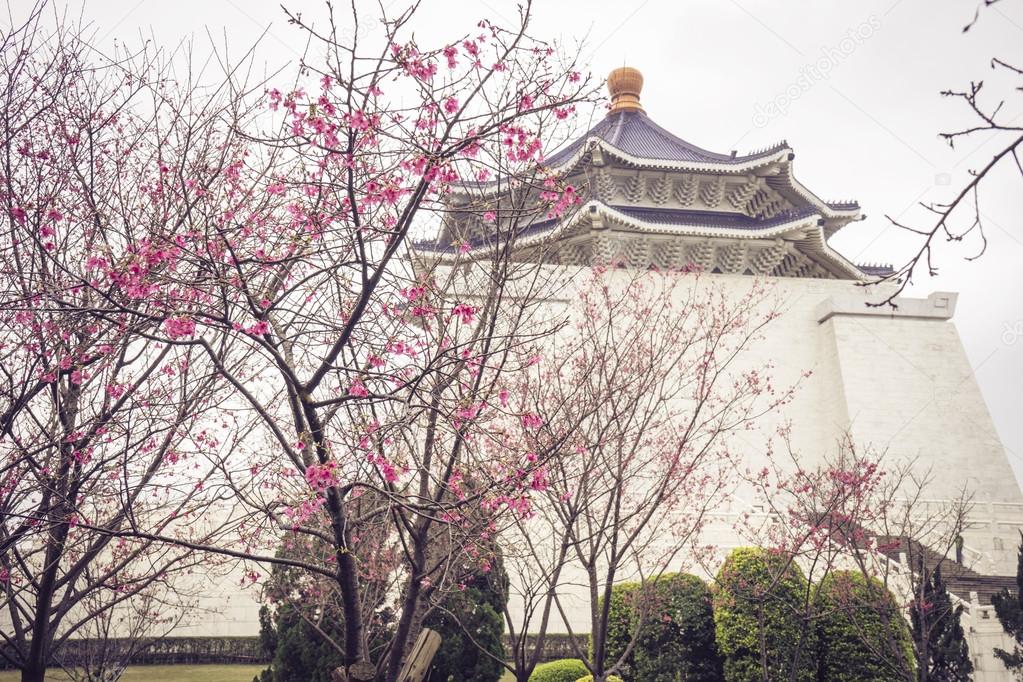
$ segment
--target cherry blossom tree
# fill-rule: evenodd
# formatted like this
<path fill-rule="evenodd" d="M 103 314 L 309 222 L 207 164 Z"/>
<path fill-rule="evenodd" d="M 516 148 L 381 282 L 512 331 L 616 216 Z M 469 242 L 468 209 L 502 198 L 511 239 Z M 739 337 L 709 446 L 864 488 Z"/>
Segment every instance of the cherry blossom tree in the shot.
<path fill-rule="evenodd" d="M 528 35 L 529 3 L 509 30 L 484 21 L 459 39 L 425 47 L 411 33 L 417 6 L 366 25 L 358 7 L 312 22 L 297 14 L 286 15 L 310 47 L 288 81 L 253 85 L 248 67 L 222 58 L 223 82 L 210 86 L 200 73 L 175 81 L 165 62 L 147 51 L 105 57 L 77 31 L 41 34 L 38 10 L 29 27 L 6 36 L 4 204 L 11 246 L 5 253 L 5 369 L 11 406 L 2 424 L 15 445 L 5 469 L 10 526 L 2 548 L 12 615 L 48 626 L 42 637 L 18 624 L 15 638 L 29 648 L 27 679 L 40 679 L 55 630 L 49 583 L 24 578 L 29 562 L 16 549 L 28 542 L 55 584 L 68 587 L 57 558 L 67 555 L 77 568 L 114 555 L 98 585 L 123 587 L 140 552 L 160 551 L 166 565 L 186 565 L 214 555 L 284 566 L 339 601 L 347 677 L 396 680 L 429 599 L 458 585 L 460 566 L 486 567 L 498 518 L 529 513 L 535 471 L 557 446 L 533 410 L 509 397 L 509 377 L 537 362 L 536 342 L 559 325 L 532 316 L 547 282 L 543 267 L 514 257 L 516 240 L 536 222 L 574 210 L 578 192 L 544 167 L 544 155 L 568 130 L 575 107 L 592 99 L 594 87 L 558 49 Z M 387 643 L 371 652 L 368 633 L 383 589 L 395 618 Z M 38 585 L 48 594 L 22 607 L 13 599 Z M 82 601 L 69 589 L 67 607 Z"/>
<path fill-rule="evenodd" d="M 0 242 L 0 380 L 4 397 L 0 414 L 0 558 L 1 652 L 27 681 L 42 681 L 48 664 L 67 642 L 143 609 L 147 628 L 128 627 L 121 635 L 138 639 L 189 606 L 193 598 L 184 577 L 193 571 L 216 572 L 218 563 L 154 538 L 165 535 L 183 543 L 214 544 L 231 531 L 230 515 L 205 482 L 218 473 L 218 459 L 234 447 L 222 438 L 233 418 L 217 409 L 223 395 L 217 365 L 199 345 L 175 343 L 194 328 L 181 311 L 200 304 L 191 291 L 163 282 L 167 272 L 186 280 L 202 277 L 180 256 L 190 248 L 182 226 L 199 219 L 216 204 L 193 177 L 192 165 L 214 178 L 226 140 L 210 131 L 220 114 L 212 108 L 186 117 L 191 91 L 167 86 L 164 56 L 149 49 L 105 55 L 98 52 L 80 26 L 38 4 L 24 23 L 3 34 L 0 67 L 4 93 L 0 114 L 4 143 L 0 179 L 4 237 Z"/>
<path fill-rule="evenodd" d="M 508 398 L 507 377 L 535 362 L 535 342 L 557 326 L 556 321 L 525 325 L 546 282 L 543 267 L 513 258 L 513 244 L 537 219 L 560 216 L 578 203 L 575 190 L 545 169 L 542 161 L 579 104 L 590 100 L 594 88 L 556 48 L 528 36 L 529 3 L 511 30 L 483 21 L 469 35 L 433 46 L 421 45 L 410 31 L 416 6 L 367 27 L 357 7 L 316 22 L 289 12 L 289 21 L 311 44 L 292 81 L 255 94 L 264 111 L 253 116 L 246 107 L 252 87 L 229 71 L 230 109 L 224 107 L 212 143 L 220 164 L 175 167 L 165 173 L 176 194 L 199 193 L 205 213 L 187 212 L 159 245 L 173 252 L 173 266 L 145 273 L 158 292 L 176 292 L 173 309 L 163 308 L 159 331 L 177 348 L 202 354 L 231 392 L 219 408 L 232 417 L 231 450 L 218 460 L 217 493 L 232 500 L 240 536 L 232 542 L 187 542 L 159 533 L 144 535 L 190 549 L 286 565 L 307 571 L 310 580 L 326 579 L 340 601 L 346 674 L 353 679 L 397 679 L 430 593 L 458 585 L 454 566 L 468 557 L 485 565 L 496 516 L 529 511 L 532 472 L 547 456 L 537 442 L 538 416 Z M 368 634 L 373 617 L 365 591 L 393 585 L 394 634 L 380 651 L 370 651 Z M 149 297 L 120 304 L 126 314 L 154 316 Z M 277 551 L 280 546 L 312 546 L 307 554 Z M 449 551 L 431 552 L 439 533 Z"/>
<path fill-rule="evenodd" d="M 830 615 L 828 609 L 843 608 L 820 598 L 816 591 L 833 576 L 850 572 L 862 578 L 854 607 L 861 615 L 867 613 L 880 624 L 880 631 L 863 632 L 856 641 L 892 679 L 918 680 L 917 661 L 927 661 L 927 637 L 916 638 L 909 647 L 903 639 L 908 611 L 924 601 L 924 592 L 931 573 L 942 566 L 966 525 L 972 504 L 967 490 L 955 500 L 936 506 L 926 499 L 931 476 L 913 462 L 891 462 L 885 453 L 861 447 L 847 435 L 838 445 L 837 453 L 810 467 L 789 442 L 790 429 L 787 425 L 778 432 L 782 447 L 768 452 L 768 465 L 758 471 L 746 471 L 743 477 L 763 513 L 746 513 L 735 527 L 752 544 L 762 546 L 805 569 L 808 581 L 799 613 L 807 629 Z"/>
<path fill-rule="evenodd" d="M 696 272 L 635 272 L 621 267 L 582 272 L 569 298 L 568 324 L 522 390 L 547 428 L 569 423 L 560 451 L 538 474 L 545 499 L 504 546 L 523 547 L 536 572 L 512 588 L 521 602 L 523 623 L 509 623 L 513 647 L 511 669 L 519 680 L 527 679 L 540 647 L 527 645 L 524 633 L 546 629 L 553 608 L 568 626 L 573 647 L 599 681 L 616 672 L 629 655 L 631 644 L 617 660 L 607 660 L 606 652 L 611 590 L 616 583 L 635 578 L 648 587 L 665 571 L 686 563 L 697 564 L 702 554 L 700 532 L 708 512 L 721 502 L 733 479 L 732 436 L 754 428 L 759 418 L 790 400 L 792 390 L 775 390 L 766 368 L 752 365 L 745 354 L 777 314 L 773 298 L 759 280 L 735 297 Z M 589 613 L 589 638 L 571 628 L 568 584 L 582 584 Z M 637 619 L 639 629 L 650 612 Z"/>

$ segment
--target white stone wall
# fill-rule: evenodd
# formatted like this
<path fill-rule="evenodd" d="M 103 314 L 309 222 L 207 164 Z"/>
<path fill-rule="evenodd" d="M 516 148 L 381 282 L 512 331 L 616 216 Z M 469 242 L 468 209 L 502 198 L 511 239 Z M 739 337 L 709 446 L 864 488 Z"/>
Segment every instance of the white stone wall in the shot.
<path fill-rule="evenodd" d="M 756 366 L 773 362 L 778 385 L 799 381 L 803 371 L 812 371 L 785 412 L 763 422 L 760 434 L 744 435 L 752 469 L 762 462 L 763 437 L 786 419 L 793 423 L 793 445 L 812 463 L 814 453 L 834 453 L 843 434 L 850 430 L 857 443 L 887 450 L 892 462 L 915 458 L 921 471 L 933 466 L 934 482 L 929 489 L 935 506 L 957 496 L 962 485 L 969 485 L 978 502 L 971 527 L 965 534 L 968 563 L 981 573 L 1011 574 L 1015 569 L 1016 529 L 1023 526 L 1023 500 L 950 316 L 954 311 L 954 295 L 939 295 L 919 301 L 902 301 L 897 311 L 867 308 L 866 304 L 876 293 L 847 281 L 786 278 L 772 281 L 773 293 L 785 312 L 765 331 L 765 338 L 752 347 L 744 362 Z M 258 630 L 256 592 L 235 588 L 225 581 L 206 605 L 215 606 L 221 594 L 233 593 L 221 616 L 205 613 L 180 634 L 255 634 Z M 991 653 L 993 646 L 1007 646 L 991 613 L 983 620 L 978 609 L 965 615 L 981 682 L 1009 679 Z M 582 575 L 573 570 L 565 576 L 563 589 L 568 619 L 576 633 L 589 631 L 588 603 Z M 724 517 L 702 539 L 719 547 L 718 556 L 746 543 L 730 534 Z M 739 295 L 750 287 L 751 278 L 737 275 L 704 275 L 701 284 L 723 287 Z M 677 569 L 709 574 L 716 567 L 687 565 L 680 560 Z M 561 291 L 553 309 L 572 304 L 571 289 Z M 747 511 L 740 500 L 725 514 Z M 567 630 L 555 614 L 553 631 Z M 565 276 L 580 274 L 571 268 Z"/>
<path fill-rule="evenodd" d="M 997 436 L 951 317 L 956 296 L 942 293 L 920 301 L 902 301 L 898 310 L 866 308 L 866 302 L 878 294 L 848 281 L 785 278 L 770 282 L 784 311 L 742 361 L 756 367 L 773 362 L 778 385 L 797 381 L 805 370 L 813 374 L 803 381 L 794 401 L 783 412 L 764 422 L 761 434 L 744 435 L 751 468 L 757 468 L 765 436 L 784 420 L 792 421 L 793 445 L 807 458 L 834 452 L 845 431 L 850 431 L 857 443 L 887 450 L 893 462 L 915 458 L 921 471 L 933 467 L 932 503 L 940 506 L 968 485 L 978 503 L 965 536 L 968 562 L 981 573 L 1013 574 L 1019 527 L 1023 527 L 1023 498 Z M 175 635 L 253 635 L 258 633 L 258 591 L 237 587 L 240 573 L 210 585 L 209 596 L 203 600 L 204 610 L 187 619 Z M 993 645 L 1007 646 L 992 615 L 976 607 L 967 616 L 973 651 L 978 661 L 978 681 L 1008 680 L 990 653 Z M 566 579 L 567 616 L 577 632 L 589 631 L 587 604 L 579 573 Z M 752 278 L 736 275 L 703 275 L 701 282 L 740 294 L 749 288 Z M 744 542 L 727 534 L 728 523 L 721 523 L 703 540 L 718 545 L 721 554 Z M 674 570 L 713 571 L 713 566 L 702 568 L 681 563 Z M 558 308 L 573 299 L 570 289 L 559 293 Z M 579 275 L 578 269 L 556 270 L 563 276 Z M 565 631 L 555 614 L 553 631 Z"/>
<path fill-rule="evenodd" d="M 965 535 L 965 563 L 980 573 L 1010 575 L 1015 571 L 1019 528 L 1023 527 L 1023 497 L 996 433 L 953 322 L 955 294 L 935 294 L 926 299 L 899 300 L 897 309 L 867 307 L 866 302 L 879 298 L 875 291 L 840 280 L 774 279 L 774 292 L 785 313 L 765 331 L 766 338 L 754 345 L 744 362 L 757 366 L 772 362 L 779 386 L 797 381 L 804 370 L 813 374 L 802 381 L 795 400 L 781 413 L 763 422 L 759 434 L 744 435 L 751 469 L 759 469 L 765 437 L 782 421 L 791 421 L 793 444 L 810 466 L 818 455 L 835 454 L 839 441 L 848 431 L 858 445 L 881 450 L 892 465 L 911 460 L 919 476 L 931 472 L 927 504 L 939 509 L 958 497 L 965 486 L 977 501 Z M 977 681 L 1009 680 L 1008 674 L 991 653 L 994 646 L 1009 647 L 990 608 L 975 608 L 963 617 L 978 670 Z M 587 632 L 589 614 L 582 573 L 571 571 L 561 590 L 568 608 L 567 618 L 575 632 Z M 745 543 L 731 532 L 728 514 L 744 512 L 741 496 L 705 534 L 703 540 L 718 547 L 718 557 Z M 704 275 L 703 282 L 742 294 L 750 285 L 750 278 L 736 275 Z M 676 568 L 710 576 L 716 567 L 693 565 L 681 560 Z"/>

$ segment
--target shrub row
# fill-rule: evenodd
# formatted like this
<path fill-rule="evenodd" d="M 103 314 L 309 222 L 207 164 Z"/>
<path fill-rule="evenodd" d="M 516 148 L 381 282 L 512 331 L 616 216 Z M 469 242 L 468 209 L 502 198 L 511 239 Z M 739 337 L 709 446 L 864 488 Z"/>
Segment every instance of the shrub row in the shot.
<path fill-rule="evenodd" d="M 854 680 L 911 679 L 914 662 L 909 626 L 891 593 L 877 579 L 866 579 L 860 572 L 833 571 L 816 585 L 809 584 L 799 567 L 787 556 L 761 549 L 740 548 L 731 553 L 718 573 L 713 602 L 716 640 L 724 662 L 724 679 L 728 682 L 758 682 L 764 679 L 764 663 L 769 679 L 785 679 L 803 682 L 850 682 Z"/>
<path fill-rule="evenodd" d="M 855 680 L 911 679 L 915 663 L 909 626 L 891 593 L 877 579 L 867 579 L 858 572 L 834 571 L 818 584 L 810 584 L 796 563 L 783 554 L 755 548 L 734 549 L 720 569 L 713 589 L 693 574 L 669 574 L 643 584 L 626 582 L 613 588 L 609 610 L 605 669 L 614 668 L 626 682 L 660 682 L 691 681 L 759 682 L 766 678 L 809 682 L 851 682 Z M 572 682 L 586 674 L 582 661 L 567 659 L 538 667 L 530 682 Z"/>

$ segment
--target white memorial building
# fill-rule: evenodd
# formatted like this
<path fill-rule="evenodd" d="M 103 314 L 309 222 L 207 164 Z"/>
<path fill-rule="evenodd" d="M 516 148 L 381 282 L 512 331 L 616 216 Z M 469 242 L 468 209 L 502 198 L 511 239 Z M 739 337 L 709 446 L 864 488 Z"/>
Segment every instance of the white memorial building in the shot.
<path fill-rule="evenodd" d="M 991 607 L 990 596 L 1003 587 L 1015 587 L 1016 554 L 1023 522 L 1023 498 L 953 323 L 958 295 L 941 291 L 924 298 L 898 297 L 895 306 L 867 306 L 885 298 L 883 286 L 862 286 L 892 272 L 888 267 L 855 265 L 827 243 L 841 229 L 854 229 L 863 216 L 857 202 L 822 200 L 794 176 L 795 151 L 784 142 L 749 154 L 711 152 L 685 141 L 654 122 L 639 102 L 643 79 L 638 70 L 626 67 L 613 71 L 607 80 L 612 100 L 607 115 L 583 135 L 547 159 L 547 166 L 579 190 L 583 204 L 563 217 L 534 223 L 516 242 L 522 259 L 537 259 L 568 272 L 602 263 L 637 269 L 675 269 L 695 265 L 718 286 L 738 292 L 747 290 L 751 277 L 765 278 L 783 302 L 783 313 L 750 352 L 764 363 L 771 362 L 781 384 L 810 370 L 794 400 L 777 419 L 792 421 L 796 448 L 803 453 L 830 453 L 847 433 L 855 443 L 883 451 L 892 463 L 913 461 L 921 474 L 933 473 L 923 504 L 939 509 L 957 500 L 965 487 L 973 497 L 974 506 L 962 534 L 962 563 L 949 556 L 942 569 L 954 598 L 964 605 L 963 621 L 979 681 L 1012 679 L 993 653 L 994 646 L 1012 650 Z M 449 224 L 436 243 L 436 250 L 467 234 L 481 247 L 486 241 L 479 218 L 469 215 L 461 226 Z M 721 555 L 744 542 L 712 529 L 705 540 L 721 548 Z M 575 632 L 588 632 L 588 610 L 580 600 L 578 612 L 568 614 Z"/>
<path fill-rule="evenodd" d="M 1023 525 L 1023 498 L 955 328 L 956 293 L 938 292 L 924 298 L 898 298 L 896 308 L 866 305 L 885 296 L 876 288 L 861 285 L 891 273 L 891 269 L 853 264 L 827 243 L 841 229 L 855 229 L 863 214 L 855 201 L 823 201 L 794 176 L 794 150 L 784 143 L 748 154 L 710 152 L 687 142 L 655 123 L 639 103 L 643 77 L 634 69 L 622 67 L 608 77 L 612 100 L 608 114 L 586 133 L 546 161 L 554 171 L 581 190 L 582 204 L 562 217 L 533 224 L 519 240 L 518 247 L 529 253 L 531 241 L 557 246 L 538 250 L 552 268 L 570 271 L 600 263 L 619 263 L 635 269 L 697 267 L 722 288 L 745 289 L 751 277 L 766 278 L 784 302 L 784 311 L 751 352 L 774 365 L 780 382 L 812 372 L 780 419 L 792 420 L 796 447 L 803 452 L 832 453 L 843 436 L 887 452 L 892 461 L 912 461 L 935 472 L 926 503 L 938 507 L 958 498 L 964 486 L 973 493 L 974 505 L 963 539 L 961 565 L 950 556 L 945 573 L 955 598 L 965 605 L 963 618 L 979 682 L 1011 679 L 992 651 L 995 646 L 1011 649 L 989 603 L 992 593 L 1013 584 L 1019 533 Z M 204 616 L 196 626 L 182 628 L 173 634 L 256 635 L 259 627 L 251 589 L 233 595 L 224 609 L 225 585 L 203 605 L 223 607 L 220 616 Z M 717 534 L 708 540 L 726 551 L 745 542 Z M 586 632 L 587 612 L 580 607 L 578 632 Z M 445 251 L 451 235 L 442 233 L 435 250 Z"/>

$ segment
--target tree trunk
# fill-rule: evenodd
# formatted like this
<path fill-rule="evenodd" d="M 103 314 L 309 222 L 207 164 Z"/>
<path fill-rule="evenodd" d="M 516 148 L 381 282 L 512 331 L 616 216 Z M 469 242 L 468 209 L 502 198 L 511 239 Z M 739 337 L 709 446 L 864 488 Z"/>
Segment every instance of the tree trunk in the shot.
<path fill-rule="evenodd" d="M 327 504 L 336 546 L 335 551 L 337 566 L 336 579 L 340 590 L 344 620 L 345 660 L 346 668 L 365 663 L 370 664 L 365 645 L 364 624 L 361 607 L 357 564 L 350 550 L 351 545 L 350 528 L 342 501 L 335 488 L 327 492 Z"/>
<path fill-rule="evenodd" d="M 22 668 L 21 675 L 21 682 L 45 682 L 45 678 L 46 666 L 44 662 L 32 661 Z"/>
<path fill-rule="evenodd" d="M 426 531 L 420 531 L 413 540 L 413 559 L 411 563 L 409 581 L 402 606 L 402 611 L 389 653 L 385 678 L 387 682 L 396 682 L 400 673 L 403 660 L 407 648 L 413 620 L 421 591 L 421 579 L 420 572 L 425 564 L 425 554 L 423 538 L 427 536 Z"/>

